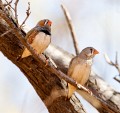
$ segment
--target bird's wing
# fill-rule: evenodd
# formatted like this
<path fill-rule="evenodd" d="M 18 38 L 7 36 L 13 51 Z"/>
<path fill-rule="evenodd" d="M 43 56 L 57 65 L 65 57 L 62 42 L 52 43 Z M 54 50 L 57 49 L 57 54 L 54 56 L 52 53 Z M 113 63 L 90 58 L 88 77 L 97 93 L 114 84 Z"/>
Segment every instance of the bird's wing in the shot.
<path fill-rule="evenodd" d="M 33 29 L 30 30 L 27 34 L 25 38 L 28 43 L 31 44 L 32 44 L 33 41 L 38 32 L 37 30 L 33 28 Z"/>
<path fill-rule="evenodd" d="M 73 60 L 77 58 L 77 56 L 73 58 L 70 63 L 67 75 L 71 76 L 75 67 L 74 65 L 76 64 L 75 60 Z"/>
<path fill-rule="evenodd" d="M 81 60 L 80 58 L 77 57 L 71 61 L 71 64 L 68 71 L 68 75 L 72 77 L 70 78 L 72 78 L 82 85 L 84 85 L 87 81 L 89 77 L 90 71 L 90 66 L 86 64 L 85 60 Z M 76 87 L 75 87 L 70 84 L 68 84 L 68 98 L 70 98 L 75 90 L 76 90 Z M 78 58 L 78 60 L 76 59 Z"/>
<path fill-rule="evenodd" d="M 77 57 L 74 57 L 71 61 L 69 67 L 67 75 L 68 74 L 71 78 L 73 73 L 75 67 L 75 63 L 76 63 L 74 59 Z M 68 96 L 66 97 L 70 98 L 75 90 L 77 90 L 75 89 L 77 88 L 72 85 L 68 83 Z"/>

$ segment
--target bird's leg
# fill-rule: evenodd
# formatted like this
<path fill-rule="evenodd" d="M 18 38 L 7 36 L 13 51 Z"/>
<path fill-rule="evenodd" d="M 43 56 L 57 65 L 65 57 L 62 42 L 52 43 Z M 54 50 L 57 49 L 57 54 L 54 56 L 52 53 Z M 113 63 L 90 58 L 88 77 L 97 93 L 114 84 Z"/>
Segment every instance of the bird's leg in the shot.
<path fill-rule="evenodd" d="M 87 88 L 76 82 L 78 88 L 80 89 L 81 88 L 82 89 L 91 95 L 93 94 L 92 91 L 91 91 Z"/>
<path fill-rule="evenodd" d="M 49 62 L 49 58 L 45 53 L 41 53 L 45 56 L 46 60 L 45 62 L 46 62 L 45 66 L 47 66 Z"/>
<path fill-rule="evenodd" d="M 39 55 L 36 49 L 34 49 L 34 53 L 37 55 Z"/>

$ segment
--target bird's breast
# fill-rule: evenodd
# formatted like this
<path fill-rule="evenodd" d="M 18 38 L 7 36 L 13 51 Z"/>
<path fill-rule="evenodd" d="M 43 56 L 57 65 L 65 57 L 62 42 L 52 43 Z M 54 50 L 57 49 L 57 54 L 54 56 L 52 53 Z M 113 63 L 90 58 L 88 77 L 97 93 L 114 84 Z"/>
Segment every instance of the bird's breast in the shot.
<path fill-rule="evenodd" d="M 83 85 L 86 83 L 89 77 L 90 71 L 91 70 L 91 66 L 86 64 L 87 63 L 82 63 L 84 64 L 79 64 L 75 66 L 72 76 L 73 80 L 74 79 L 79 83 Z"/>
<path fill-rule="evenodd" d="M 92 64 L 92 59 L 88 60 L 86 60 L 86 64 L 91 66 Z"/>
<path fill-rule="evenodd" d="M 50 35 L 46 35 L 45 33 L 41 32 L 39 32 L 35 37 L 35 38 L 32 44 L 31 44 L 34 49 L 38 51 L 37 52 L 40 54 L 43 53 L 46 48 L 47 48 L 50 43 L 51 40 Z"/>

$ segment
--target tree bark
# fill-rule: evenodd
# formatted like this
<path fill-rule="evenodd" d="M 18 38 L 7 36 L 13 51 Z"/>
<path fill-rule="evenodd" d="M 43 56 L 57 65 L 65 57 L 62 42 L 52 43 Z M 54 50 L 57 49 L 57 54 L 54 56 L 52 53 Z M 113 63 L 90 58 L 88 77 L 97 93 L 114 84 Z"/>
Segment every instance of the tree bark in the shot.
<path fill-rule="evenodd" d="M 61 81 L 52 71 L 48 70 L 48 66 L 44 66 L 46 65 L 41 61 L 39 62 L 31 56 L 28 57 L 23 59 L 18 60 L 18 59 L 21 55 L 24 49 L 24 46 L 16 36 L 12 30 L 11 32 L 10 32 L 2 37 L 0 37 L 0 50 L 4 55 L 5 56 L 22 71 L 32 85 L 39 96 L 45 104 L 48 109 L 49 112 L 52 113 L 85 113 L 85 111 L 80 101 L 72 100 L 73 105 L 69 100 L 66 100 L 66 92 L 61 84 Z M 0 35 L 11 29 L 7 22 L 0 17 Z M 14 20 L 10 18 L 9 18 L 12 22 Z M 21 33 L 24 37 L 23 31 Z M 0 5 L 1 7 L 2 5 L 0 3 Z"/>
<path fill-rule="evenodd" d="M 18 59 L 21 55 L 24 49 L 24 46 L 16 36 L 13 31 L 9 33 L 2 37 L 0 37 L 0 51 L 20 69 L 24 74 L 32 85 L 39 96 L 43 101 L 48 109 L 50 113 L 85 113 L 85 111 L 79 100 L 77 99 L 73 96 L 70 101 L 66 99 L 66 91 L 61 83 L 61 81 L 52 71 L 48 70 L 48 67 L 45 67 L 44 63 L 41 61 L 39 62 L 31 56 L 28 57 L 23 59 L 19 60 Z M 80 90 L 79 93 L 88 101 L 101 112 L 104 113 L 108 112 L 112 113 L 120 113 L 120 95 L 119 93 L 115 91 L 109 86 L 99 77 L 94 73 L 92 72 L 90 78 L 88 82 L 88 88 L 92 90 L 94 94 L 95 95 L 91 96 L 85 92 Z M 58 67 L 58 69 L 61 69 L 65 74 L 67 71 L 70 60 L 74 56 L 57 47 L 56 47 L 52 45 L 46 50 L 46 54 L 52 58 L 54 60 Z M 7 22 L 5 22 L 1 17 L 0 19 L 0 35 L 9 30 L 11 28 L 10 27 Z M 20 34 L 23 34 L 22 30 Z M 13 21 L 12 19 L 9 20 Z M 0 6 L 2 6 L 1 3 Z"/>

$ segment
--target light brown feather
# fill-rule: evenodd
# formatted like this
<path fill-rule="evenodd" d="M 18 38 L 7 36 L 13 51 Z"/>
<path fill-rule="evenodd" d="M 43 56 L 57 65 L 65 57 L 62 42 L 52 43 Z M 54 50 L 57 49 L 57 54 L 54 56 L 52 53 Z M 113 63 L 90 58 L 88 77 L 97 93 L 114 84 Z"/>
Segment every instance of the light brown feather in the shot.
<path fill-rule="evenodd" d="M 43 32 L 39 32 L 34 38 L 35 39 L 31 38 L 30 39 L 28 37 L 28 42 L 32 43 L 30 45 L 36 50 L 38 54 L 42 54 L 48 46 L 50 43 L 51 39 L 49 35 L 47 35 Z M 22 58 L 27 57 L 31 55 L 30 51 L 26 48 L 25 49 L 22 55 Z M 36 32 L 35 31 L 32 35 L 35 35 Z M 31 37 L 31 35 L 29 36 Z"/>
<path fill-rule="evenodd" d="M 79 57 L 76 57 L 71 61 L 70 66 L 68 71 L 68 75 L 70 76 L 75 80 L 82 85 L 84 85 L 87 81 L 88 80 L 91 68 L 91 66 L 88 62 L 87 64 L 87 60 L 80 59 Z M 70 84 L 68 84 L 68 98 L 70 98 L 76 89 L 76 87 L 75 87 Z"/>

